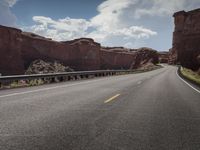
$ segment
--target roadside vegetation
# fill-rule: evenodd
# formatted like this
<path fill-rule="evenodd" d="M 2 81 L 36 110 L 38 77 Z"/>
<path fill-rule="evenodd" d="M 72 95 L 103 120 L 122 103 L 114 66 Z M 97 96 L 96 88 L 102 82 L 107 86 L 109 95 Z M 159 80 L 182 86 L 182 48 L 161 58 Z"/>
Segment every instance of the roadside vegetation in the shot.
<path fill-rule="evenodd" d="M 40 85 L 45 84 L 45 80 L 44 82 L 42 79 L 36 79 L 32 80 L 22 80 L 10 82 L 2 84 L 1 83 L 0 89 L 14 88 L 25 87 L 36 86 Z"/>
<path fill-rule="evenodd" d="M 200 75 L 196 72 L 195 72 L 190 69 L 185 68 L 181 67 L 181 71 L 182 75 L 190 80 L 191 80 L 200 85 Z"/>

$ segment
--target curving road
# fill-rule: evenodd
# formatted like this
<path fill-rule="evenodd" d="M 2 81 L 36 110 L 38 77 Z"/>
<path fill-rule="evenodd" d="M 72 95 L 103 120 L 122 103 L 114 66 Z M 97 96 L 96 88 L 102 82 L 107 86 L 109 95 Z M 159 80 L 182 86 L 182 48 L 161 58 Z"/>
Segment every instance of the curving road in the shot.
<path fill-rule="evenodd" d="M 0 150 L 196 150 L 200 149 L 200 94 L 184 83 L 176 74 L 177 68 L 172 66 L 165 66 L 164 68 L 145 73 L 109 77 L 87 80 L 68 82 L 27 88 L 13 89 L 0 91 Z"/>

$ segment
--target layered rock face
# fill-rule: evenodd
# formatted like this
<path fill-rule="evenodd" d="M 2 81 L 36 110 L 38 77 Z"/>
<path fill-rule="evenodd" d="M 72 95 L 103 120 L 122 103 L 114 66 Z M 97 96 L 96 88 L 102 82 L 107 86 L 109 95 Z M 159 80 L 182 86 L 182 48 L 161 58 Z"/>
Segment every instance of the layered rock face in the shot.
<path fill-rule="evenodd" d="M 168 64 L 173 65 L 177 64 L 177 50 L 172 48 L 170 49 L 169 50 L 169 57 Z"/>
<path fill-rule="evenodd" d="M 173 44 L 172 53 L 177 53 L 177 61 L 181 63 L 182 66 L 195 70 L 198 70 L 196 69 L 200 68 L 200 64 L 198 62 L 198 57 L 200 54 L 200 9 L 195 9 L 197 10 L 188 11 L 190 12 L 181 11 L 174 14 L 175 22 L 175 30 L 173 36 Z"/>
<path fill-rule="evenodd" d="M 24 32 L 18 29 L 8 27 L 0 26 L 0 73 L 3 75 L 24 74 L 27 69 L 33 61 L 40 59 L 44 61 L 51 62 L 57 61 L 61 63 L 65 66 L 68 66 L 76 71 L 85 70 L 113 69 L 124 69 L 137 68 L 143 65 L 148 62 L 156 63 L 158 59 L 157 52 L 151 49 L 145 48 L 137 50 L 130 49 L 126 49 L 122 47 L 117 47 L 107 48 L 103 47 L 98 43 L 96 43 L 93 39 L 83 38 L 70 41 L 62 42 L 53 41 L 53 40 L 36 35 L 32 33 Z"/>
<path fill-rule="evenodd" d="M 118 48 L 114 47 L 112 48 L 102 48 L 100 52 L 100 56 L 101 67 L 99 68 L 106 69 L 130 69 L 130 68 L 133 63 L 135 64 L 136 54 L 137 53 L 131 52 L 127 49 L 120 47 L 122 48 L 116 47 Z"/>
<path fill-rule="evenodd" d="M 0 26 L 0 71 L 3 75 L 8 74 L 23 74 L 26 69 L 30 64 L 32 62 L 37 59 L 41 59 L 47 61 L 53 61 L 57 60 L 61 62 L 65 65 L 76 70 L 93 70 L 100 69 L 100 44 L 96 43 L 91 39 L 81 39 L 65 42 L 58 42 L 30 33 L 23 32 L 17 29 Z"/>
<path fill-rule="evenodd" d="M 101 58 L 100 60 L 102 69 L 135 69 L 140 68 L 144 66 L 148 63 L 157 64 L 158 62 L 158 54 L 155 50 L 148 48 L 132 49 L 128 49 L 121 47 L 114 47 L 112 48 L 102 48 L 100 54 L 101 54 Z"/>
<path fill-rule="evenodd" d="M 151 63 L 153 64 L 157 64 L 159 61 L 158 52 L 155 50 L 148 48 L 145 47 L 141 48 L 135 51 L 135 50 L 132 51 L 136 53 L 136 57 L 134 62 L 131 67 L 131 69 L 141 68 L 147 64 Z"/>
<path fill-rule="evenodd" d="M 159 58 L 159 62 L 162 63 L 168 63 L 169 59 L 169 52 L 158 52 Z"/>

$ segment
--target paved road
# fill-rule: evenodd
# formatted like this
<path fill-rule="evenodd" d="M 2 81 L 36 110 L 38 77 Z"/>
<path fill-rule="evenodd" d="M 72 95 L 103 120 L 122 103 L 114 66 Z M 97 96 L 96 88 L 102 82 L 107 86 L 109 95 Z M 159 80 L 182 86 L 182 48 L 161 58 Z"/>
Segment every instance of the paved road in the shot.
<path fill-rule="evenodd" d="M 171 66 L 166 66 L 165 68 L 145 73 L 101 78 L 47 85 L 36 87 L 16 89 L 0 91 L 0 150 L 200 150 L 200 93 L 195 91 L 179 79 L 176 74 L 176 68 Z"/>

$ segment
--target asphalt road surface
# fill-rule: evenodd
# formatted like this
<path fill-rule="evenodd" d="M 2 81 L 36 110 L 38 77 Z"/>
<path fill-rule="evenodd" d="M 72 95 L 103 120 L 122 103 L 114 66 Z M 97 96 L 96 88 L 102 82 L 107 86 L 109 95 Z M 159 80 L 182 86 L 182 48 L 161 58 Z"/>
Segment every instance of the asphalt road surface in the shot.
<path fill-rule="evenodd" d="M 184 83 L 176 74 L 177 67 L 167 66 L 164 68 L 145 73 L 124 75 L 61 83 L 26 88 L 14 89 L 0 91 L 0 150 L 200 150 L 200 94 Z"/>

